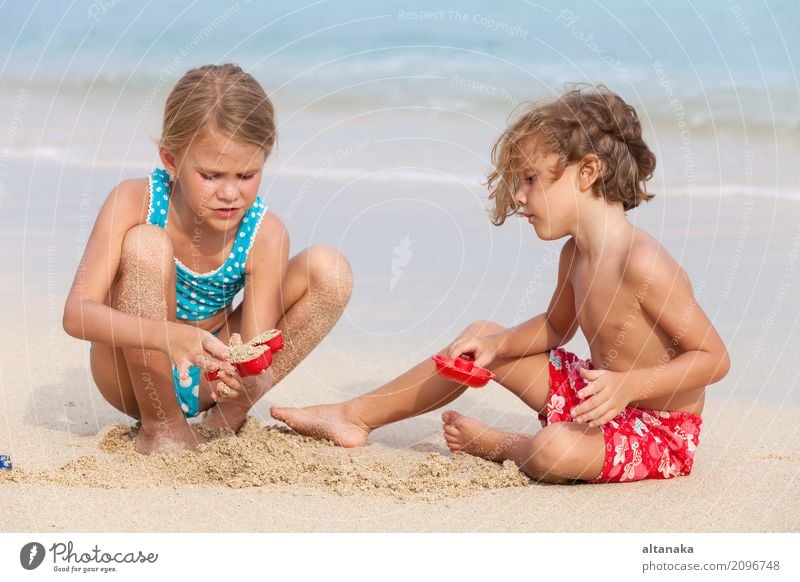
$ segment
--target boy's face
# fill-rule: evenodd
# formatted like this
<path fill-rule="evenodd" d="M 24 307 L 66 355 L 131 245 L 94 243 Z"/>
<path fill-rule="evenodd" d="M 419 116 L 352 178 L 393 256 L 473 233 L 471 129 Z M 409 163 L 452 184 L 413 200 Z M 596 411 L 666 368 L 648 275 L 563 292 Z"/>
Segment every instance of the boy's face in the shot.
<path fill-rule="evenodd" d="M 182 152 L 176 155 L 162 150 L 162 159 L 168 172 L 179 182 L 184 202 L 197 217 L 201 218 L 204 224 L 222 230 L 238 225 L 244 214 L 253 204 L 258 193 L 263 167 L 266 160 L 265 152 L 258 146 L 240 143 L 205 132 Z M 223 209 L 234 209 L 228 212 L 219 212 Z"/>
<path fill-rule="evenodd" d="M 537 154 L 531 146 L 527 151 L 532 155 L 527 156 L 528 162 L 521 167 L 518 177 L 518 187 L 515 197 L 516 202 L 540 238 L 544 240 L 556 240 L 572 233 L 577 214 L 577 164 L 572 164 L 565 169 L 557 179 L 554 172 L 558 167 L 559 157 L 557 153 Z"/>

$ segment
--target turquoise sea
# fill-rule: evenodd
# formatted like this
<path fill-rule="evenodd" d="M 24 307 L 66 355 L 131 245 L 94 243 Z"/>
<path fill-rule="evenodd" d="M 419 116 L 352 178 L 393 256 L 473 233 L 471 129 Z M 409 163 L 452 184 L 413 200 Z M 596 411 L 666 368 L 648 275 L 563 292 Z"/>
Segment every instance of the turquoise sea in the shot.
<path fill-rule="evenodd" d="M 276 104 L 280 144 L 267 166 L 261 195 L 289 226 L 294 252 L 315 242 L 336 245 L 351 259 L 357 283 L 351 304 L 329 343 L 349 363 L 355 350 L 391 352 L 412 361 L 431 352 L 476 318 L 513 324 L 541 311 L 550 301 L 558 243 L 542 243 L 521 220 L 493 229 L 486 218 L 486 191 L 481 183 L 489 166 L 489 150 L 512 112 L 526 101 L 551 98 L 569 82 L 606 83 L 637 108 L 659 165 L 650 186 L 657 199 L 630 215 L 659 238 L 690 273 L 700 300 L 737 356 L 730 392 L 748 394 L 757 386 L 777 402 L 793 393 L 793 382 L 765 380 L 784 367 L 761 368 L 764 353 L 789 353 L 797 347 L 798 308 L 792 296 L 800 233 L 800 84 L 798 80 L 800 4 L 795 1 L 655 1 L 479 2 L 474 0 L 418 2 L 288 1 L 278 3 L 103 0 L 0 2 L 0 255 L 9 277 L 1 293 L 6 305 L 22 306 L 0 312 L 0 324 L 25 336 L 43 334 L 61 343 L 60 311 L 96 214 L 108 191 L 122 178 L 145 175 L 157 163 L 156 146 L 164 100 L 171 86 L 187 68 L 211 62 L 235 61 L 258 77 Z"/>

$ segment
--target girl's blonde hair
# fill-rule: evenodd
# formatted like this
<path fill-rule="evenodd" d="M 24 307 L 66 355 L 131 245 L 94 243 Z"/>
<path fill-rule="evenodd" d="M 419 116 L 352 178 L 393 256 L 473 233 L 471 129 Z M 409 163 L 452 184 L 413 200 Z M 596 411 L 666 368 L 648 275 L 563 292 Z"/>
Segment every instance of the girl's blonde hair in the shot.
<path fill-rule="evenodd" d="M 493 168 L 487 182 L 494 205 L 492 212 L 492 223 L 502 225 L 508 217 L 520 213 L 514 196 L 519 186 L 519 173 L 533 158 L 532 149 L 541 147 L 540 153 L 558 153 L 559 161 L 552 172 L 556 180 L 560 177 L 567 166 L 580 160 L 587 154 L 595 154 L 600 160 L 603 168 L 601 177 L 594 185 L 595 192 L 610 202 L 621 202 L 626 211 L 655 196 L 646 192 L 644 183 L 652 177 L 656 162 L 655 157 L 643 140 L 641 125 L 635 109 L 603 85 L 577 85 L 556 100 L 538 105 L 528 105 L 521 114 L 502 134 L 492 149 Z"/>
<path fill-rule="evenodd" d="M 192 141 L 208 130 L 241 143 L 252 144 L 262 148 L 268 157 L 276 142 L 276 130 L 273 105 L 261 85 L 249 74 L 236 65 L 228 63 L 220 65 L 208 65 L 190 70 L 183 75 L 169 94 L 165 107 L 162 136 L 160 142 L 161 146 L 175 153 L 184 151 Z"/>

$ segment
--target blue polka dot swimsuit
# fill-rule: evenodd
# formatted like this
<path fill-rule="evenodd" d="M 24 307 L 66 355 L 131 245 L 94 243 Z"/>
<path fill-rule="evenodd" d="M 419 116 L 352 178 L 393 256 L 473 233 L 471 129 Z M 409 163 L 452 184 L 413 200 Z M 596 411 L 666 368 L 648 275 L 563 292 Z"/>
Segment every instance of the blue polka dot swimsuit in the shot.
<path fill-rule="evenodd" d="M 226 308 L 245 284 L 245 264 L 248 253 L 267 208 L 263 201 L 258 197 L 242 219 L 232 249 L 224 263 L 215 270 L 200 274 L 190 270 L 175 256 L 177 279 L 176 291 L 177 307 L 176 317 L 180 320 L 194 321 L 206 319 Z M 169 175 L 164 169 L 156 168 L 149 177 L 150 201 L 147 223 L 165 228 L 167 223 L 169 200 Z"/>
<path fill-rule="evenodd" d="M 177 279 L 176 290 L 177 307 L 176 316 L 178 320 L 197 321 L 210 317 L 227 307 L 245 284 L 245 265 L 247 256 L 267 208 L 263 201 L 258 197 L 242 219 L 231 251 L 223 264 L 215 270 L 200 274 L 191 270 L 175 257 Z M 164 169 L 156 168 L 149 177 L 150 200 L 147 223 L 156 225 L 162 228 L 166 227 L 169 207 L 169 175 Z M 196 366 L 190 366 L 188 379 L 180 380 L 177 367 L 173 365 L 173 382 L 178 401 L 186 417 L 199 415 L 199 390 L 201 369 Z"/>

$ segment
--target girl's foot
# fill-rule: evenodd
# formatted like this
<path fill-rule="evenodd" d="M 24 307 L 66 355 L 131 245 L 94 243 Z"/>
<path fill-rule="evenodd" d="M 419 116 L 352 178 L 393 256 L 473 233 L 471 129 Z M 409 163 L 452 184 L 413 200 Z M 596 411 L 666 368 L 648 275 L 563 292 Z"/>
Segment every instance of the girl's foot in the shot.
<path fill-rule="evenodd" d="M 366 443 L 370 431 L 368 427 L 352 421 L 344 413 L 343 404 L 313 406 L 302 408 L 280 407 L 272 406 L 270 412 L 272 417 L 283 422 L 296 432 L 302 435 L 331 441 L 336 445 L 349 448 L 361 446 Z"/>
<path fill-rule="evenodd" d="M 161 422 L 151 423 L 141 426 L 137 435 L 134 440 L 134 446 L 136 451 L 143 454 L 161 453 L 166 454 L 177 454 L 184 451 L 195 451 L 198 446 L 208 440 L 200 434 L 183 419 L 179 420 L 165 423 Z"/>
<path fill-rule="evenodd" d="M 505 461 L 508 457 L 508 451 L 513 443 L 519 439 L 519 435 L 494 429 L 474 419 L 453 411 L 448 411 L 442 414 L 444 435 L 448 448 L 454 453 L 461 452 L 499 462 Z"/>
<path fill-rule="evenodd" d="M 211 430 L 213 434 L 221 434 L 227 431 L 237 434 L 246 420 L 249 409 L 245 409 L 227 404 L 217 404 L 210 408 L 205 414 L 200 424 L 205 427 Z"/>

